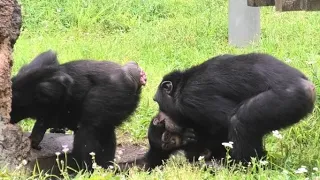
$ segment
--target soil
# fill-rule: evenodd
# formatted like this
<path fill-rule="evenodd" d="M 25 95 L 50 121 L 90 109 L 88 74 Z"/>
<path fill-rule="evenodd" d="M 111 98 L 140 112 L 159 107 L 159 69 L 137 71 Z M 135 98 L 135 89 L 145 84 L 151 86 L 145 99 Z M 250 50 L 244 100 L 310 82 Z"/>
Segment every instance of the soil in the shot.
<path fill-rule="evenodd" d="M 117 146 L 116 155 L 116 162 L 119 163 L 123 163 L 131 161 L 139 158 L 143 156 L 147 151 L 147 147 L 141 145 L 133 144 L 120 144 Z"/>

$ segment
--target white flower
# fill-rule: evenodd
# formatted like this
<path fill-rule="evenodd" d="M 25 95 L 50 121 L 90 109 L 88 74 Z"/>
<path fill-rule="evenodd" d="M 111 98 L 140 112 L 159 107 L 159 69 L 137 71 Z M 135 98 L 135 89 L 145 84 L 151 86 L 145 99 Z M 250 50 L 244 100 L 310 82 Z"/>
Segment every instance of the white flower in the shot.
<path fill-rule="evenodd" d="M 59 152 L 54 153 L 57 155 L 55 156 L 58 156 L 62 153 Z"/>
<path fill-rule="evenodd" d="M 91 156 L 95 156 L 95 154 L 96 153 L 93 152 L 89 153 Z"/>
<path fill-rule="evenodd" d="M 318 171 L 318 168 L 316 167 L 313 168 L 314 171 Z"/>
<path fill-rule="evenodd" d="M 309 172 L 308 171 L 305 166 L 300 166 L 302 167 L 298 168 L 299 169 L 294 172 L 297 174 L 301 174 Z"/>
<path fill-rule="evenodd" d="M 113 169 L 115 168 L 111 165 L 109 166 L 108 167 L 108 168 Z"/>
<path fill-rule="evenodd" d="M 285 62 L 288 63 L 292 62 L 292 60 L 290 59 L 286 59 Z"/>
<path fill-rule="evenodd" d="M 26 165 L 28 163 L 27 160 L 22 160 L 22 165 Z"/>
<path fill-rule="evenodd" d="M 95 162 L 92 164 L 92 168 L 95 169 L 97 168 L 97 164 Z"/>
<path fill-rule="evenodd" d="M 69 148 L 63 148 L 62 152 L 63 151 L 65 153 L 69 151 Z"/>
<path fill-rule="evenodd" d="M 268 161 L 262 160 L 260 160 L 260 164 L 265 165 L 269 164 L 268 163 Z"/>
<path fill-rule="evenodd" d="M 314 61 L 308 61 L 307 63 L 308 65 L 312 65 L 316 63 L 316 61 L 312 60 Z"/>
<path fill-rule="evenodd" d="M 275 131 L 272 131 L 274 137 L 279 138 L 277 139 L 282 139 L 283 137 L 278 130 L 273 130 Z"/>
<path fill-rule="evenodd" d="M 225 147 L 233 148 L 233 144 L 229 142 L 224 142 L 221 144 Z"/>
<path fill-rule="evenodd" d="M 198 161 L 200 161 L 204 159 L 204 156 L 199 156 Z"/>

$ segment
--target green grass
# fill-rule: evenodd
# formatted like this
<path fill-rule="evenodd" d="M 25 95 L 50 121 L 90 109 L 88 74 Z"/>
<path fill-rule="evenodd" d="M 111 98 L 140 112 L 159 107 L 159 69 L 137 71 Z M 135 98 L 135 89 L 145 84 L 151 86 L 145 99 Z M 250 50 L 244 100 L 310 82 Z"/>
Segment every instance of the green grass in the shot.
<path fill-rule="evenodd" d="M 183 69 L 202 62 L 213 56 L 226 53 L 234 53 L 263 52 L 271 54 L 285 61 L 304 72 L 317 86 L 318 94 L 320 90 L 320 12 L 289 12 L 281 13 L 277 12 L 271 7 L 265 7 L 261 9 L 261 21 L 262 31 L 260 43 L 254 44 L 245 48 L 236 48 L 228 44 L 228 11 L 227 1 L 221 0 L 204 0 L 200 1 L 192 0 L 127 0 L 119 1 L 111 0 L 105 1 L 83 0 L 68 1 L 64 0 L 47 1 L 43 0 L 34 1 L 28 0 L 21 0 L 24 22 L 21 35 L 15 46 L 13 74 L 17 73 L 22 64 L 30 62 L 38 53 L 51 49 L 58 51 L 58 57 L 61 63 L 82 58 L 105 59 L 123 63 L 129 60 L 135 60 L 143 67 L 148 76 L 147 86 L 143 89 L 142 98 L 139 108 L 129 121 L 119 128 L 118 134 L 130 134 L 130 140 L 142 143 L 146 143 L 147 128 L 151 118 L 157 112 L 157 105 L 152 98 L 163 75 L 177 68 Z M 280 132 L 284 137 L 281 141 L 270 135 L 266 137 L 266 147 L 269 152 L 269 166 L 264 170 L 252 174 L 239 171 L 231 171 L 227 169 L 218 170 L 213 176 L 206 171 L 174 159 L 170 161 L 164 170 L 156 170 L 150 174 L 131 170 L 128 179 L 288 179 L 302 179 L 320 176 L 319 172 L 312 175 L 313 167 L 320 167 L 320 129 L 319 120 L 320 112 L 318 103 L 313 113 L 298 124 Z M 115 175 L 108 172 L 97 172 L 90 178 L 100 179 L 106 175 L 106 177 L 120 179 L 125 174 Z M 302 175 L 295 174 L 294 171 L 303 165 L 308 167 L 309 173 Z M 21 123 L 24 130 L 31 130 L 33 122 L 29 120 Z M 8 174 L 3 170 L 0 177 L 13 179 L 17 174 Z M 290 174 L 285 174 L 282 170 L 287 170 Z"/>

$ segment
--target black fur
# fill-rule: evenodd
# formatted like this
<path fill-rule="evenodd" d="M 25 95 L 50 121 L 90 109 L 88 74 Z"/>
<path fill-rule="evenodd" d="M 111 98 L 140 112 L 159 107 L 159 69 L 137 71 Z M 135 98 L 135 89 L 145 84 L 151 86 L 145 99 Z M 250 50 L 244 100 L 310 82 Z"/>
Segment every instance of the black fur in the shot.
<path fill-rule="evenodd" d="M 274 130 L 285 128 L 298 122 L 313 110 L 315 97 L 314 85 L 300 71 L 287 65 L 273 57 L 265 54 L 252 53 L 241 55 L 223 55 L 212 58 L 205 62 L 184 71 L 173 71 L 165 76 L 159 86 L 154 99 L 158 104 L 161 111 L 165 113 L 178 125 L 185 128 L 193 128 L 196 133 L 204 132 L 212 135 L 206 137 L 212 137 L 212 144 L 215 144 L 215 136 L 220 131 L 228 134 L 227 140 L 234 142 L 231 152 L 231 156 L 234 160 L 246 162 L 250 161 L 250 157 L 263 157 L 265 154 L 262 139 L 264 135 Z"/>
<path fill-rule="evenodd" d="M 74 144 L 72 154 L 79 164 L 84 161 L 91 170 L 92 161 L 89 152 L 95 152 L 97 164 L 103 167 L 107 167 L 114 158 L 116 143 L 115 128 L 131 115 L 137 107 L 140 99 L 141 86 L 138 81 L 131 75 L 131 71 L 124 67 L 112 62 L 106 61 L 82 60 L 74 61 L 59 65 L 55 52 L 48 51 L 41 54 L 37 57 L 29 64 L 21 68 L 18 74 L 12 78 L 12 87 L 13 93 L 11 119 L 11 123 L 16 123 L 26 118 L 31 118 L 36 120 L 30 137 L 32 142 L 32 147 L 36 149 L 40 149 L 39 145 L 47 129 L 51 128 L 58 129 L 62 129 L 67 128 L 75 132 Z M 131 63 L 130 68 L 135 67 L 135 63 Z M 133 72 L 138 69 L 133 69 Z"/>
<path fill-rule="evenodd" d="M 148 133 L 148 138 L 150 147 L 144 158 L 145 169 L 151 169 L 157 166 L 162 164 L 162 162 L 168 159 L 170 155 L 174 153 L 178 150 L 183 150 L 187 159 L 191 162 L 194 162 L 198 160 L 200 156 L 204 156 L 206 161 L 209 161 L 213 159 L 220 159 L 225 157 L 226 153 L 226 149 L 222 146 L 222 142 L 226 142 L 228 139 L 228 132 L 226 128 L 222 128 L 213 135 L 209 133 L 200 131 L 196 133 L 192 129 L 176 128 L 170 128 L 170 132 L 168 131 L 168 127 L 164 124 L 170 122 L 172 120 L 164 114 L 161 113 L 162 119 L 160 123 L 153 122 L 158 119 L 159 115 L 155 116 L 151 122 L 149 126 Z M 168 136 L 164 141 L 164 133 Z M 170 141 L 170 137 L 176 140 L 174 141 Z"/>

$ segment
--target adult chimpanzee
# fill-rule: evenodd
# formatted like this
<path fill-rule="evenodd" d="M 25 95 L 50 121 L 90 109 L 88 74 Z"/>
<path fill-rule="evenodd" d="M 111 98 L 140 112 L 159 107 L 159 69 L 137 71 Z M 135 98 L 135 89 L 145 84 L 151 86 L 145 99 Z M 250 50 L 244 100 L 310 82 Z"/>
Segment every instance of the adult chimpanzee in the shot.
<path fill-rule="evenodd" d="M 75 135 L 72 156 L 80 163 L 85 162 L 91 170 L 91 159 L 90 152 L 95 152 L 96 156 L 96 162 L 103 167 L 107 167 L 114 158 L 116 145 L 115 128 L 119 125 L 132 114 L 138 105 L 141 91 L 141 86 L 146 84 L 146 75 L 136 62 L 130 62 L 123 66 L 107 61 L 83 60 L 74 61 L 59 65 L 56 55 L 53 51 L 48 51 L 41 54 L 37 57 L 29 64 L 21 68 L 17 75 L 12 78 L 12 89 L 13 93 L 12 102 L 11 123 L 16 123 L 25 118 L 31 118 L 36 120 L 30 137 L 32 142 L 32 147 L 36 149 L 40 149 L 39 144 L 48 128 L 66 128 L 75 131 Z"/>
<path fill-rule="evenodd" d="M 186 128 L 192 128 L 197 132 L 205 132 L 210 134 L 214 142 L 214 136 L 221 128 L 225 128 L 228 134 L 228 141 L 234 142 L 231 152 L 231 157 L 238 162 L 246 162 L 250 161 L 250 157 L 256 157 L 260 158 L 265 155 L 262 139 L 264 135 L 273 130 L 285 128 L 298 122 L 313 110 L 315 99 L 315 86 L 308 80 L 306 76 L 296 69 L 289 66 L 278 60 L 274 57 L 266 54 L 254 53 L 240 55 L 225 55 L 214 57 L 199 65 L 183 71 L 176 70 L 164 76 L 162 81 L 159 86 L 156 94 L 154 100 L 158 103 L 160 110 L 170 117 L 178 126 Z"/>
<path fill-rule="evenodd" d="M 220 159 L 225 157 L 226 153 L 226 149 L 222 146 L 222 142 L 226 142 L 228 139 L 227 128 L 222 128 L 214 134 L 214 136 L 206 132 L 200 132 L 195 133 L 193 129 L 188 128 L 188 129 L 177 126 L 166 114 L 160 111 L 153 119 L 149 125 L 148 134 L 148 138 L 150 147 L 148 151 L 142 159 L 146 169 L 153 168 L 156 166 L 161 165 L 163 161 L 168 159 L 171 154 L 178 150 L 184 150 L 187 159 L 191 162 L 198 160 L 199 156 L 204 156 L 205 161 L 209 161 L 213 159 Z"/>

